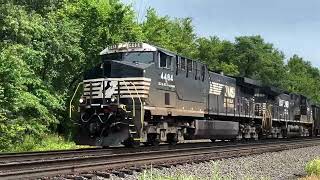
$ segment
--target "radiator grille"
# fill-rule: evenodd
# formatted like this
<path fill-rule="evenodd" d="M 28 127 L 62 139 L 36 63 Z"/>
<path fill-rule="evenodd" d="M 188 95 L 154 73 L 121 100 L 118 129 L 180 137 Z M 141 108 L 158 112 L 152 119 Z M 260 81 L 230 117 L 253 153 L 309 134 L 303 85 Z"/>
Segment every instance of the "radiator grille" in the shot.
<path fill-rule="evenodd" d="M 114 95 L 118 95 L 118 85 L 119 83 L 120 94 L 120 98 L 148 98 L 151 80 L 150 78 L 138 77 L 134 77 L 130 78 L 104 78 L 94 79 L 84 80 L 84 91 L 83 96 L 85 96 L 88 100 L 89 98 L 94 99 L 103 98 L 103 96 L 106 98 L 110 98 Z"/>

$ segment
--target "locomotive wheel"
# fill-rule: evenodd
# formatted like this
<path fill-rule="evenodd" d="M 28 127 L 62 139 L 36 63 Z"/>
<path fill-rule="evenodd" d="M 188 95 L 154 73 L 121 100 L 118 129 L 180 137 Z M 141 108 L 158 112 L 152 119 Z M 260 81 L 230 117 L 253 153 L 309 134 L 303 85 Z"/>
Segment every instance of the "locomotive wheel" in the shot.
<path fill-rule="evenodd" d="M 148 142 L 147 143 L 152 146 L 158 146 L 160 143 L 159 134 L 148 134 Z"/>
<path fill-rule="evenodd" d="M 140 146 L 140 142 L 132 140 L 134 139 L 132 138 L 128 138 L 130 139 L 125 140 L 123 143 L 124 146 L 130 148 L 138 148 Z"/>
<path fill-rule="evenodd" d="M 160 142 L 159 140 L 152 140 L 154 141 L 143 142 L 144 146 L 159 146 Z"/>
<path fill-rule="evenodd" d="M 153 140 L 155 141 L 150 142 L 150 145 L 153 146 L 159 146 L 160 142 L 158 139 Z"/>
<path fill-rule="evenodd" d="M 134 148 L 138 148 L 140 146 L 140 142 L 134 141 L 131 143 L 131 147 Z"/>
<path fill-rule="evenodd" d="M 136 141 L 132 141 L 131 143 L 130 141 L 127 147 L 134 148 L 138 148 L 140 145 L 140 143 Z"/>
<path fill-rule="evenodd" d="M 143 145 L 145 146 L 149 146 L 152 145 L 148 142 L 143 142 Z"/>
<path fill-rule="evenodd" d="M 167 137 L 167 142 L 171 145 L 176 145 L 178 141 L 177 134 L 168 134 Z"/>

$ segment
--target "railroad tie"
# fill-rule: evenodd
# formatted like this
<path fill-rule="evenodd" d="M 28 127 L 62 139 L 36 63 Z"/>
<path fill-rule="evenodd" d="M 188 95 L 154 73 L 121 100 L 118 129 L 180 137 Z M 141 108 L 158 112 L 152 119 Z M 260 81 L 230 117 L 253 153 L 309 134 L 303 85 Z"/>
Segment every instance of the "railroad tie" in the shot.
<path fill-rule="evenodd" d="M 111 173 L 119 177 L 124 178 L 125 177 L 125 173 L 118 171 L 112 171 Z"/>
<path fill-rule="evenodd" d="M 98 176 L 105 178 L 110 178 L 110 174 L 106 172 L 96 172 L 95 174 Z"/>
<path fill-rule="evenodd" d="M 166 164 L 162 164 L 158 166 L 162 166 L 164 168 L 170 168 L 172 166 L 167 164 Z"/>
<path fill-rule="evenodd" d="M 86 178 L 82 176 L 75 176 L 74 175 L 73 180 L 86 180 Z"/>
<path fill-rule="evenodd" d="M 142 172 L 144 170 L 141 168 L 136 167 L 133 167 L 129 168 L 130 170 L 138 172 Z"/>
<path fill-rule="evenodd" d="M 93 178 L 97 175 L 93 174 L 82 174 L 80 175 L 88 179 L 95 179 Z"/>
<path fill-rule="evenodd" d="M 131 170 L 124 169 L 119 171 L 129 175 L 133 175 L 133 171 Z"/>

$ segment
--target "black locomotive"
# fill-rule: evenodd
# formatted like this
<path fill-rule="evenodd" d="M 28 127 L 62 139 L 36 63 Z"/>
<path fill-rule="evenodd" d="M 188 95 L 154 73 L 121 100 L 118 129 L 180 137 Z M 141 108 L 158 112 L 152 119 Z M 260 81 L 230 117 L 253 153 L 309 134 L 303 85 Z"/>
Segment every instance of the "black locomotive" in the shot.
<path fill-rule="evenodd" d="M 156 145 L 163 141 L 172 144 L 188 139 L 231 140 L 269 138 L 287 138 L 295 136 L 313 136 L 319 134 L 320 124 L 320 110 L 318 106 L 312 104 L 305 96 L 281 91 L 273 87 L 264 86 L 261 82 L 243 77 L 232 77 L 209 71 L 205 64 L 176 54 L 162 48 L 144 43 L 121 43 L 107 48 L 101 52 L 102 62 L 86 74 L 83 83 L 83 93 L 80 102 L 79 109 L 80 117 L 78 121 L 77 144 L 104 146 L 117 145 L 121 143 L 127 146 L 135 146 L 141 143 L 148 145 Z"/>

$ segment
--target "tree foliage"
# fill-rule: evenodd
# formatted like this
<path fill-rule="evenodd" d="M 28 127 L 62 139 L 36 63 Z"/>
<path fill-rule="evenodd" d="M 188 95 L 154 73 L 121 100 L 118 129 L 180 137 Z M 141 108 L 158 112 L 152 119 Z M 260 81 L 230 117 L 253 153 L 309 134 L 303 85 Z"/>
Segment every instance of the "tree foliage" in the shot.
<path fill-rule="evenodd" d="M 153 8 L 148 10 L 144 22 L 136 23 L 136 12 L 129 6 L 117 0 L 4 0 L 0 7 L 0 131 L 0 151 L 8 150 L 13 146 L 22 142 L 27 137 L 33 136 L 41 138 L 44 133 L 63 133 L 67 135 L 70 131 L 71 122 L 67 117 L 66 111 L 69 100 L 77 85 L 81 80 L 84 72 L 96 65 L 99 61 L 98 53 L 108 45 L 124 41 L 142 41 L 163 47 L 180 54 L 206 63 L 212 71 L 222 71 L 229 75 L 245 76 L 261 80 L 266 84 L 276 86 L 294 92 L 301 93 L 320 103 L 320 97 L 317 93 L 320 89 L 320 76 L 319 69 L 314 67 L 307 61 L 296 55 L 290 58 L 287 64 L 284 63 L 285 58 L 282 52 L 278 50 L 270 43 L 265 42 L 261 36 L 246 36 L 236 37 L 234 42 L 220 39 L 216 36 L 206 37 L 198 37 L 195 33 L 191 18 L 172 18 L 168 16 L 159 16 Z"/>
<path fill-rule="evenodd" d="M 237 37 L 235 44 L 235 55 L 234 64 L 238 66 L 239 71 L 239 75 L 245 77 L 249 77 L 262 80 L 265 84 L 272 85 L 279 85 L 283 77 L 285 72 L 284 67 L 284 57 L 283 53 L 274 48 L 272 44 L 264 42 L 261 36 L 245 36 L 243 37 Z"/>
<path fill-rule="evenodd" d="M 299 57 L 298 55 L 294 55 L 294 56 L 290 58 L 286 67 L 287 67 L 287 78 L 285 82 L 285 88 L 292 92 L 294 92 L 302 94 L 310 98 L 314 101 L 319 103 L 320 101 L 320 96 L 318 93 L 320 90 L 320 72 L 318 68 L 312 67 L 311 63 L 307 61 L 304 61 L 303 58 Z"/>
<path fill-rule="evenodd" d="M 41 1 L 37 0 L 29 1 L 7 1 L 0 5 L 0 78 L 0 105 L 1 121 L 0 131 L 1 141 L 6 139 L 8 143 L 1 143 L 0 149 L 4 150 L 10 148 L 9 144 L 18 144 L 29 134 L 36 136 L 49 132 L 61 131 L 67 133 L 69 121 L 66 115 L 66 109 L 70 97 L 85 71 L 93 66 L 99 61 L 98 54 L 107 44 L 116 43 L 122 41 L 141 41 L 143 36 L 140 25 L 135 22 L 134 13 L 131 8 L 117 1 L 84 0 L 76 1 Z"/>
<path fill-rule="evenodd" d="M 189 57 L 194 57 L 195 49 L 195 43 L 196 37 L 192 23 L 192 18 L 172 19 L 168 16 L 161 17 L 157 15 L 156 11 L 153 9 L 149 9 L 147 12 L 146 19 L 141 25 L 145 41 L 158 46 L 166 48 L 170 50 Z"/>
<path fill-rule="evenodd" d="M 208 65 L 209 69 L 213 70 L 214 71 L 222 71 L 230 75 L 237 75 L 239 74 L 238 67 L 234 62 L 235 57 L 236 53 L 234 44 L 228 41 L 223 41 L 218 38 L 219 37 L 213 36 L 215 37 L 203 38 L 198 38 L 196 42 L 196 57 L 197 57 L 202 61 Z"/>

